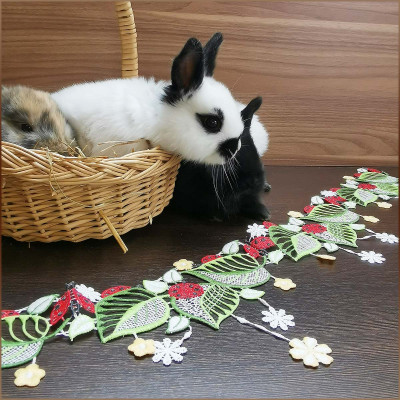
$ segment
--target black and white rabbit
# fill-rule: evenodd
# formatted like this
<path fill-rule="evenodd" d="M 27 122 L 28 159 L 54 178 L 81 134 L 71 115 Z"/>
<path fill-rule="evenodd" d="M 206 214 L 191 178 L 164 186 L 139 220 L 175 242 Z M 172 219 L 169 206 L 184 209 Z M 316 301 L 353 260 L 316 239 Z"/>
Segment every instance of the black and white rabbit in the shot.
<path fill-rule="evenodd" d="M 114 141 L 131 141 L 143 138 L 168 151 L 181 155 L 183 159 L 209 164 L 224 164 L 240 147 L 239 138 L 243 131 L 244 125 L 235 100 L 229 90 L 221 83 L 212 78 L 213 65 L 205 62 L 205 52 L 199 40 L 191 37 L 172 63 L 171 82 L 143 78 L 115 79 L 74 85 L 63 89 L 53 94 L 54 99 L 75 130 L 79 146 L 84 150 L 86 155 L 113 155 L 101 152 L 104 148 L 98 143 Z M 208 54 L 212 54 L 213 48 L 217 50 L 222 40 L 222 34 L 216 32 L 209 42 Z"/>
<path fill-rule="evenodd" d="M 75 146 L 73 131 L 49 93 L 20 85 L 15 86 L 2 86 L 1 97 L 1 135 L 2 141 L 13 143 L 29 149 L 36 149 L 47 148 L 53 151 L 61 153 L 67 153 L 68 146 Z"/>
<path fill-rule="evenodd" d="M 227 164 L 213 166 L 187 161 L 182 162 L 178 175 L 170 208 L 179 212 L 197 216 L 218 219 L 226 219 L 238 214 L 257 220 L 265 220 L 269 218 L 269 213 L 262 201 L 262 195 L 265 189 L 265 175 L 262 163 L 250 132 L 251 122 L 253 115 L 261 105 L 263 99 L 259 97 L 254 99 L 242 110 L 241 114 L 244 125 L 244 129 L 240 137 L 241 147 L 234 157 Z"/>

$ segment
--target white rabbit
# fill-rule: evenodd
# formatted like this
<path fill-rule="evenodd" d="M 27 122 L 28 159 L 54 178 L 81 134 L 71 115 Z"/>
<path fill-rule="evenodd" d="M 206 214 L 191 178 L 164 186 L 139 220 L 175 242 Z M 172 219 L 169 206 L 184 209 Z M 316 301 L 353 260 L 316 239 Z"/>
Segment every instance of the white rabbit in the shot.
<path fill-rule="evenodd" d="M 57 92 L 52 95 L 69 122 L 74 128 L 79 145 L 87 155 L 105 155 L 100 150 L 106 146 L 98 146 L 99 143 L 114 141 L 131 141 L 143 138 L 166 150 L 181 155 L 184 159 L 209 164 L 224 164 L 240 147 L 240 136 L 244 128 L 239 107 L 228 89 L 221 83 L 212 78 L 218 48 L 223 40 L 222 34 L 215 33 L 204 48 L 196 38 L 190 38 L 173 62 L 170 82 L 141 78 L 117 79 L 73 85 Z"/>

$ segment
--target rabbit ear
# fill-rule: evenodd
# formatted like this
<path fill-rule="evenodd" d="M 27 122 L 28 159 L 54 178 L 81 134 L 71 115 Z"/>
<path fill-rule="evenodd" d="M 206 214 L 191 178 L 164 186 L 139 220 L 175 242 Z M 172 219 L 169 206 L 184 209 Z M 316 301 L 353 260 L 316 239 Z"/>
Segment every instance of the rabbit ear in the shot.
<path fill-rule="evenodd" d="M 254 113 L 258 110 L 262 103 L 262 97 L 257 97 L 250 101 L 250 102 L 241 112 L 241 116 L 245 127 L 249 127 Z"/>
<path fill-rule="evenodd" d="M 217 32 L 209 40 L 204 47 L 205 74 L 207 76 L 212 76 L 215 68 L 216 63 L 215 62 L 216 58 L 219 48 L 223 40 L 223 36 L 221 32 Z"/>
<path fill-rule="evenodd" d="M 168 86 L 165 92 L 164 100 L 172 104 L 180 99 L 186 94 L 199 88 L 202 83 L 204 76 L 204 56 L 201 43 L 195 38 L 191 38 L 187 42 L 177 57 L 174 59 L 171 72 L 171 85 Z"/>

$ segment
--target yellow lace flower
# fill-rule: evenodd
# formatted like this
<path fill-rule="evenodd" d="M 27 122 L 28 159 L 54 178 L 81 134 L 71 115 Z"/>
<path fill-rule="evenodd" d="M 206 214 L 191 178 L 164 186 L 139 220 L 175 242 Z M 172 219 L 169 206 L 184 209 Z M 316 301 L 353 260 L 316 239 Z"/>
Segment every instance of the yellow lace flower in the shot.
<path fill-rule="evenodd" d="M 38 364 L 31 364 L 24 368 L 21 368 L 15 371 L 14 375 L 16 378 L 13 383 L 17 386 L 23 386 L 34 387 L 38 385 L 40 381 L 45 375 L 45 370 L 39 368 Z"/>
<path fill-rule="evenodd" d="M 373 216 L 362 216 L 363 219 L 367 221 L 372 223 L 376 223 L 380 221 L 379 219 Z"/>
<path fill-rule="evenodd" d="M 281 289 L 286 291 L 296 287 L 296 285 L 291 279 L 275 278 L 274 286 Z"/>
<path fill-rule="evenodd" d="M 132 351 L 136 357 L 142 357 L 146 355 L 153 354 L 155 353 L 155 348 L 154 341 L 152 340 L 146 340 L 139 338 L 138 338 L 134 340 L 134 341 L 129 347 L 128 345 L 128 349 L 131 353 Z"/>
<path fill-rule="evenodd" d="M 178 270 L 188 270 L 192 269 L 193 263 L 194 262 L 185 259 L 181 259 L 172 264 Z"/>
<path fill-rule="evenodd" d="M 294 218 L 302 218 L 304 215 L 302 213 L 295 211 L 290 211 L 286 214 Z"/>
<path fill-rule="evenodd" d="M 304 337 L 302 341 L 296 338 L 291 340 L 288 344 L 292 347 L 289 352 L 292 357 L 297 360 L 303 360 L 304 365 L 312 367 L 318 367 L 319 363 L 321 363 L 325 365 L 329 365 L 333 362 L 333 358 L 328 355 L 333 351 L 326 344 L 322 344 L 318 345 L 317 340 L 313 338 L 308 337 Z"/>

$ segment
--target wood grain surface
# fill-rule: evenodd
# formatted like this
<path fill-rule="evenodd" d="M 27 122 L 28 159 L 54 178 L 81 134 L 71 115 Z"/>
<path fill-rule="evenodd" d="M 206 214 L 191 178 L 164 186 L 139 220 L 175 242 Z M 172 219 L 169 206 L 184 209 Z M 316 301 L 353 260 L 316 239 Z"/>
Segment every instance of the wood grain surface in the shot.
<path fill-rule="evenodd" d="M 337 262 L 332 267 L 321 267 L 313 256 L 307 257 L 296 263 L 286 260 L 269 268 L 274 276 L 292 278 L 297 284 L 296 289 L 286 292 L 276 289 L 270 281 L 265 286 L 265 298 L 272 306 L 284 309 L 295 316 L 296 326 L 287 332 L 287 336 L 302 338 L 308 335 L 333 347 L 333 365 L 312 370 L 291 359 L 287 343 L 240 324 L 231 317 L 223 322 L 219 332 L 193 321 L 193 335 L 184 345 L 189 349 L 182 364 L 167 367 L 152 363 L 151 359 L 137 360 L 126 351 L 133 338 L 127 337 L 102 345 L 93 332 L 71 342 L 60 338 L 45 344 L 38 358 L 38 364 L 48 372 L 38 387 L 18 389 L 13 384 L 14 369 L 2 370 L 2 398 L 272 398 L 398 398 L 398 246 L 371 239 L 359 242 L 359 250 L 374 250 L 386 256 L 386 263 L 372 265 L 342 251 L 337 254 Z M 254 222 L 242 218 L 224 223 L 197 220 L 173 214 L 168 210 L 154 220 L 152 225 L 126 234 L 123 238 L 129 249 L 124 256 L 113 238 L 99 241 L 91 240 L 79 243 L 26 244 L 3 237 L 2 309 L 23 307 L 43 295 L 64 291 L 64 283 L 74 280 L 101 290 L 117 284 L 135 285 L 146 279 L 157 279 L 178 259 L 185 258 L 198 262 L 202 256 L 218 252 L 224 244 L 234 239 L 245 238 L 247 224 Z M 266 169 L 273 190 L 265 198 L 275 223 L 285 223 L 288 210 L 299 210 L 309 202 L 310 197 L 339 184 L 343 176 L 354 173 L 354 167 L 274 167 Z M 379 217 L 380 224 L 366 224 L 374 231 L 398 234 L 398 200 L 394 200 L 392 209 L 380 209 L 374 205 L 357 209 L 359 213 Z M 242 301 L 236 314 L 261 323 L 263 306 L 257 302 Z M 139 336 L 160 340 L 165 336 L 163 328 Z M 398 168 L 385 168 L 390 174 L 398 176 Z"/>
<path fill-rule="evenodd" d="M 139 74 L 168 79 L 171 62 L 189 36 L 195 36 L 205 42 L 214 31 L 222 31 L 226 37 L 219 58 L 215 76 L 229 87 L 240 101 L 246 102 L 257 95 L 263 96 L 264 103 L 259 113 L 270 134 L 270 149 L 264 157 L 265 164 L 294 165 L 351 165 L 363 163 L 397 165 L 398 143 L 398 3 L 394 1 L 158 1 L 137 1 L 133 3 L 138 33 L 139 59 Z M 120 45 L 113 3 L 105 1 L 95 2 L 86 1 L 20 2 L 3 1 L 2 20 L 2 68 L 3 84 L 21 83 L 48 90 L 55 90 L 72 83 L 116 77 L 120 77 Z"/>

